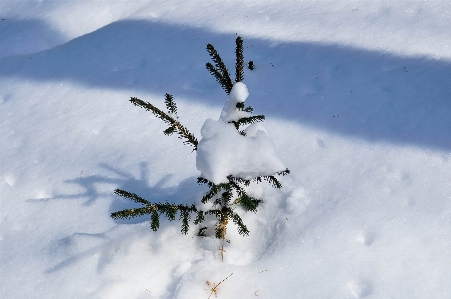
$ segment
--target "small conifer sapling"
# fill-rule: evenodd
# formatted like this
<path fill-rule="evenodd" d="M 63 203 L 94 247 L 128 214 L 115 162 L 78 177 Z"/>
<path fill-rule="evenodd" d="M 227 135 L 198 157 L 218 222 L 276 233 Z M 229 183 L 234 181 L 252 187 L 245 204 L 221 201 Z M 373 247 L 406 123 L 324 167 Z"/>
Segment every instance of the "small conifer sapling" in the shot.
<path fill-rule="evenodd" d="M 265 115 L 251 115 L 253 108 L 244 104 L 248 94 L 246 86 L 242 83 L 244 76 L 243 39 L 238 36 L 236 44 L 235 80 L 232 80 L 226 66 L 213 45 L 207 43 L 207 50 L 213 63 L 207 63 L 206 68 L 215 78 L 228 95 L 228 100 L 225 105 L 218 121 L 210 119 L 206 120 L 201 131 L 202 138 L 200 141 L 184 126 L 178 121 L 176 104 L 173 96 L 169 94 L 165 95 L 166 112 L 149 103 L 134 97 L 130 98 L 131 103 L 153 113 L 158 118 L 165 122 L 169 126 L 163 133 L 167 135 L 175 134 L 186 144 L 196 151 L 196 166 L 201 172 L 201 176 L 197 180 L 198 184 L 206 185 L 210 189 L 201 199 L 202 204 L 210 203 L 207 209 L 194 205 L 154 202 L 149 201 L 134 193 L 119 189 L 114 190 L 116 194 L 142 205 L 138 208 L 122 210 L 111 214 L 112 219 L 128 219 L 145 215 L 150 215 L 150 225 L 152 230 L 157 231 L 160 225 L 160 216 L 165 216 L 171 221 L 176 219 L 177 215 L 181 221 L 181 232 L 187 234 L 191 221 L 200 228 L 197 235 L 204 236 L 206 230 L 210 227 L 202 225 L 210 218 L 215 219 L 214 229 L 215 237 L 223 241 L 220 249 L 222 260 L 228 224 L 232 221 L 236 226 L 240 235 L 247 236 L 249 231 L 238 212 L 237 206 L 241 206 L 244 211 L 256 212 L 263 199 L 253 197 L 247 191 L 252 181 L 258 183 L 265 181 L 275 188 L 283 187 L 276 176 L 283 176 L 290 173 L 277 156 L 273 145 L 259 123 L 265 120 Z"/>

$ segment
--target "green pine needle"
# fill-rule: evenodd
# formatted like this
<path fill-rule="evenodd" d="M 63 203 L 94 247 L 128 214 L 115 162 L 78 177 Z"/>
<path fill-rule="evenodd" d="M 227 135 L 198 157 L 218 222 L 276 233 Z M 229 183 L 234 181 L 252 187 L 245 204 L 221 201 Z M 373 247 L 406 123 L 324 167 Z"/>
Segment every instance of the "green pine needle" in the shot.
<path fill-rule="evenodd" d="M 214 76 L 216 80 L 226 92 L 228 94 L 230 94 L 232 87 L 229 83 L 223 76 L 220 71 L 219 71 L 210 63 L 206 63 L 206 67 L 209 72 Z"/>
<path fill-rule="evenodd" d="M 244 195 L 237 199 L 235 202 L 240 204 L 245 210 L 253 212 L 257 212 L 257 208 L 259 204 L 263 202 L 262 200 L 258 199 L 256 199 L 246 194 L 244 194 Z"/>
<path fill-rule="evenodd" d="M 261 122 L 265 120 L 265 116 L 263 115 L 255 115 L 257 116 L 253 116 L 241 118 L 239 120 L 235 121 L 231 121 L 230 123 L 232 123 L 238 128 L 243 125 L 249 125 L 257 122 Z"/>
<path fill-rule="evenodd" d="M 287 168 L 286 170 L 275 173 L 278 175 L 280 175 L 284 176 L 290 174 L 290 170 Z"/>
<path fill-rule="evenodd" d="M 214 68 L 212 64 L 207 63 L 207 69 L 214 75 L 217 80 L 225 90 L 227 94 L 229 94 L 233 86 L 233 84 L 226 66 L 216 50 L 211 44 L 207 44 L 207 50 L 209 54 L 215 65 Z"/>
<path fill-rule="evenodd" d="M 159 216 L 156 210 L 153 210 L 151 214 L 151 228 L 153 231 L 157 231 L 160 225 Z"/>
<path fill-rule="evenodd" d="M 238 82 L 242 82 L 244 77 L 244 65 L 243 46 L 243 40 L 239 35 L 236 40 L 236 65 L 235 63 L 236 71 L 236 77 L 235 81 Z"/>
<path fill-rule="evenodd" d="M 118 195 L 129 199 L 137 203 L 140 203 L 144 205 L 148 205 L 151 204 L 150 202 L 139 196 L 133 193 L 125 191 L 126 190 L 117 189 L 113 192 Z"/>
<path fill-rule="evenodd" d="M 198 141 L 193 134 L 189 132 L 190 131 L 179 122 L 172 117 L 148 102 L 145 102 L 133 96 L 130 101 L 135 105 L 143 108 L 148 111 L 151 111 L 154 115 L 170 125 L 173 129 L 168 128 L 164 132 L 167 136 L 175 132 L 178 134 L 180 139 L 184 140 L 183 143 L 193 146 L 194 150 L 197 150 Z M 172 109 L 176 109 L 175 103 L 171 95 L 169 95 L 172 100 L 168 100 L 168 102 L 173 102 L 175 108 L 168 108 L 169 110 Z M 171 104 L 167 104 L 168 107 L 172 107 Z"/>
<path fill-rule="evenodd" d="M 167 93 L 165 95 L 165 103 L 167 108 L 169 112 L 175 115 L 177 114 L 177 109 L 176 104 L 174 100 L 173 96 Z"/>
<path fill-rule="evenodd" d="M 172 135 L 172 134 L 176 129 L 176 128 L 172 126 L 163 131 L 164 134 L 167 135 Z"/>
<path fill-rule="evenodd" d="M 194 219 L 194 224 L 197 225 L 205 221 L 204 212 L 202 210 L 198 210 L 200 211 L 197 211 L 197 216 L 195 220 Z"/>
<path fill-rule="evenodd" d="M 180 213 L 180 218 L 182 221 L 182 227 L 181 232 L 186 235 L 188 233 L 189 227 L 190 214 L 188 210 L 181 210 Z"/>
<path fill-rule="evenodd" d="M 120 211 L 112 213 L 111 212 L 111 217 L 116 220 L 121 219 L 129 219 L 146 215 L 152 212 L 153 211 L 152 207 L 144 207 L 142 208 L 131 209 L 127 209 Z"/>
<path fill-rule="evenodd" d="M 232 217 L 233 222 L 238 226 L 238 232 L 241 236 L 242 235 L 248 236 L 250 232 L 247 227 L 243 222 L 241 218 L 238 214 L 234 213 L 233 212 L 231 219 Z"/>

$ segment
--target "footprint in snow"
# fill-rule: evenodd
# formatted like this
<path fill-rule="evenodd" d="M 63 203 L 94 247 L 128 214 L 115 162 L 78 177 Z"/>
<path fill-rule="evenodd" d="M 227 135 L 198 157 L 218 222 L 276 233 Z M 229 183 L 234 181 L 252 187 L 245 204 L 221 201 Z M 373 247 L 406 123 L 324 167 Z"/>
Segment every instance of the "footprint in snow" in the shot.
<path fill-rule="evenodd" d="M 352 295 L 356 298 L 362 298 L 371 295 L 373 291 L 373 287 L 371 282 L 367 279 L 361 279 L 357 281 L 352 281 L 347 284 L 347 286 Z"/>
<path fill-rule="evenodd" d="M 367 246 L 369 246 L 374 242 L 376 235 L 374 232 L 370 231 L 363 231 L 358 235 L 356 239 L 361 243 Z"/>
<path fill-rule="evenodd" d="M 299 214 L 303 212 L 306 209 L 310 202 L 310 200 L 305 194 L 305 189 L 301 187 L 294 189 L 286 200 L 286 211 L 290 214 Z"/>

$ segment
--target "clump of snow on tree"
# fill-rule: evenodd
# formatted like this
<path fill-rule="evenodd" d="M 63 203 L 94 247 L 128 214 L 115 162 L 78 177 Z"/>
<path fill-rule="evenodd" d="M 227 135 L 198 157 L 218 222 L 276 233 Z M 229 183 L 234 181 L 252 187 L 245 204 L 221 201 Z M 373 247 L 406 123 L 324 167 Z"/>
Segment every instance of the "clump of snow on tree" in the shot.
<path fill-rule="evenodd" d="M 277 172 L 282 171 L 286 168 L 284 164 L 279 158 L 276 153 L 275 146 L 268 136 L 262 124 L 258 123 L 249 126 L 246 130 L 247 136 L 241 135 L 236 129 L 234 125 L 227 122 L 249 116 L 249 113 L 240 110 L 235 107 L 237 103 L 244 102 L 249 94 L 245 84 L 237 82 L 234 86 L 225 105 L 218 121 L 207 119 L 203 125 L 201 131 L 202 138 L 198 145 L 196 160 L 196 167 L 201 172 L 201 176 L 216 184 L 228 182 L 227 177 L 229 175 L 246 179 L 252 179 L 259 176 L 272 175 Z"/>
<path fill-rule="evenodd" d="M 235 121 L 239 120 L 240 118 L 249 117 L 250 113 L 237 109 L 236 106 L 237 103 L 242 103 L 246 100 L 249 95 L 248 89 L 244 83 L 240 82 L 236 82 L 233 87 L 229 95 L 228 100 L 224 106 L 220 118 L 220 120 L 224 122 Z"/>

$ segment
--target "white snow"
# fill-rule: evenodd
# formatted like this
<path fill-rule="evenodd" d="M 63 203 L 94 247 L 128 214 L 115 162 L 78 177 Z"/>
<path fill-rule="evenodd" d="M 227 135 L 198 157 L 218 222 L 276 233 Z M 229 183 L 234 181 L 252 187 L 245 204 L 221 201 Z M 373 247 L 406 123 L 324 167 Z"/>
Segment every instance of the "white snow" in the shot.
<path fill-rule="evenodd" d="M 248 90 L 245 84 L 241 82 L 236 82 L 233 87 L 224 106 L 220 116 L 220 120 L 224 122 L 228 122 L 235 121 L 240 120 L 238 119 L 251 116 L 251 114 L 236 108 L 237 103 L 244 103 L 247 98 L 249 94 Z"/>
<path fill-rule="evenodd" d="M 255 136 L 243 136 L 239 134 L 233 124 L 226 123 L 221 120 L 217 121 L 208 118 L 202 127 L 201 132 L 202 139 L 199 141 L 196 159 L 196 167 L 201 172 L 201 176 L 216 184 L 228 182 L 227 176 L 230 175 L 250 180 L 259 176 L 273 175 L 277 172 L 285 170 L 286 168 L 282 161 L 277 156 L 274 145 L 265 132 L 261 130 L 256 131 Z"/>
<path fill-rule="evenodd" d="M 245 84 L 241 82 L 236 82 L 233 87 L 224 106 L 218 121 L 207 119 L 201 129 L 201 139 L 199 143 L 196 158 L 196 167 L 201 172 L 201 176 L 216 184 L 228 182 L 227 176 L 230 175 L 248 180 L 261 176 L 273 175 L 286 169 L 284 164 L 277 155 L 275 147 L 273 143 L 269 138 L 265 128 L 261 123 L 254 123 L 247 127 L 245 131 L 248 135 L 244 136 L 239 133 L 231 121 L 238 121 L 240 118 L 252 116 L 250 113 L 242 111 L 236 107 L 237 103 L 244 103 L 249 95 L 249 92 Z"/>
<path fill-rule="evenodd" d="M 0 4 L 0 298 L 178 298 L 209 298 L 211 286 L 229 277 L 218 286 L 217 298 L 451 298 L 451 84 L 451 3 L 447 1 L 179 1 L 68 1 L 2 0 Z M 125 221 L 112 221 L 109 213 L 138 205 L 112 194 L 116 187 L 133 192 L 155 202 L 197 203 L 207 189 L 197 185 L 196 153 L 174 136 L 162 135 L 167 126 L 151 114 L 127 102 L 132 95 L 164 109 L 164 93 L 173 93 L 178 106 L 178 119 L 204 143 L 216 147 L 223 144 L 214 133 L 225 131 L 240 147 L 228 150 L 236 155 L 255 154 L 254 144 L 260 142 L 273 150 L 292 174 L 281 178 L 281 191 L 261 183 L 250 188 L 265 201 L 256 214 L 239 212 L 251 232 L 249 237 L 241 237 L 233 226 L 229 226 L 224 264 L 214 239 L 195 237 L 193 228 L 187 236 L 180 234 L 180 222 L 162 220 L 160 231 L 152 233 L 146 217 Z M 246 127 L 247 137 L 239 136 L 233 126 L 207 119 L 220 117 L 226 94 L 204 67 L 209 58 L 204 45 L 213 44 L 233 74 L 235 34 L 243 36 L 245 61 L 253 60 L 255 71 L 245 70 L 244 81 L 250 93 L 239 93 L 239 98 L 267 117 L 265 123 Z M 208 159 L 216 159 L 205 154 L 205 168 L 221 180 L 225 169 L 208 169 Z M 228 167 L 240 165 L 226 162 L 235 158 L 218 157 Z M 235 168 L 249 175 L 255 170 Z"/>

